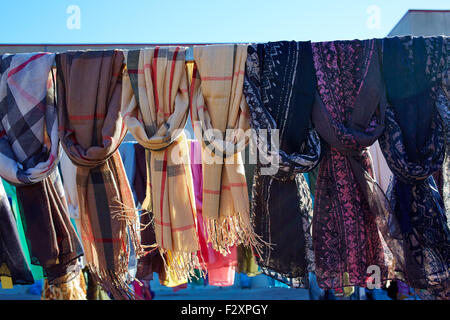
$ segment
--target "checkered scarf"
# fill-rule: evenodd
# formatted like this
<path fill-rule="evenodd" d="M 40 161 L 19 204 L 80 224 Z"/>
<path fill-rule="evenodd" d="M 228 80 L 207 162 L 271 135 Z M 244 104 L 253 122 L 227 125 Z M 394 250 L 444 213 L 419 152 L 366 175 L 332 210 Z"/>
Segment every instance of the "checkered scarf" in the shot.
<path fill-rule="evenodd" d="M 33 53 L 29 54 L 6 54 L 0 57 L 0 176 L 17 187 L 17 195 L 21 205 L 27 239 L 31 248 L 32 262 L 43 266 L 50 283 L 62 276 L 70 278 L 79 272 L 76 266 L 76 260 L 82 253 L 81 244 L 69 219 L 66 201 L 57 184 L 61 180 L 56 169 L 60 153 L 58 133 L 58 122 L 54 96 L 53 74 L 51 70 L 55 55 L 48 53 Z"/>
<path fill-rule="evenodd" d="M 53 103 L 53 90 L 51 80 L 49 76 L 55 55 L 48 53 L 34 53 L 28 54 L 2 55 L 0 63 L 0 117 L 1 121 L 0 136 L 0 160 L 2 164 L 0 170 L 2 177 L 14 184 L 28 184 L 41 181 L 50 175 L 56 166 L 59 155 L 58 133 L 57 129 L 58 125 L 56 109 Z M 47 98 L 47 93 L 51 95 Z"/>
<path fill-rule="evenodd" d="M 194 56 L 195 62 L 191 84 L 191 113 L 195 135 L 202 140 L 203 188 L 203 214 L 207 220 L 208 237 L 214 249 L 220 252 L 228 252 L 229 247 L 243 243 L 249 246 L 258 244 L 249 219 L 249 203 L 247 187 L 241 153 L 248 141 L 245 137 L 244 131 L 250 128 L 248 116 L 248 106 L 242 91 L 243 87 L 245 64 L 247 56 L 247 45 L 217 45 L 194 47 Z"/>
<path fill-rule="evenodd" d="M 126 282 L 129 255 L 127 227 L 130 231 L 130 236 L 139 256 L 141 252 L 135 230 L 136 217 L 133 196 L 124 169 L 118 148 L 126 133 L 126 129 L 120 114 L 121 90 L 122 90 L 121 75 L 123 68 L 123 52 L 116 50 L 103 51 L 69 52 L 57 55 L 56 59 L 58 71 L 57 77 L 58 103 L 60 127 L 59 132 L 63 147 L 67 155 L 77 167 L 77 187 L 81 224 L 82 228 L 81 233 L 84 246 L 87 265 L 105 290 L 111 292 L 116 299 L 135 298 Z"/>
<path fill-rule="evenodd" d="M 122 96 L 122 114 L 128 129 L 140 144 L 146 148 L 147 171 L 150 175 L 147 185 L 146 196 L 143 206 L 148 212 L 153 214 L 154 227 L 158 246 L 167 263 L 166 270 L 170 273 L 176 274 L 181 279 L 194 274 L 194 269 L 200 267 L 195 253 L 198 249 L 198 238 L 196 233 L 195 218 L 196 213 L 187 141 L 183 131 L 188 115 L 189 98 L 185 59 L 186 48 L 178 47 L 156 47 L 125 52 L 127 67 L 124 77 Z"/>

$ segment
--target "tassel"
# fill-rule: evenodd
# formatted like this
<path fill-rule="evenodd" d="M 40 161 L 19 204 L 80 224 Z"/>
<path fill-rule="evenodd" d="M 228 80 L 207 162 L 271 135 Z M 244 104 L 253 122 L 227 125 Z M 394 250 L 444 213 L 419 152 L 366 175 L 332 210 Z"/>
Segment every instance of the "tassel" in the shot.
<path fill-rule="evenodd" d="M 257 254 L 261 256 L 261 251 L 263 246 L 268 246 L 271 250 L 273 246 L 269 243 L 264 241 L 259 235 L 255 234 L 248 217 L 245 218 L 240 214 L 233 216 L 228 216 L 224 218 L 214 219 L 208 219 L 206 227 L 208 236 L 208 240 L 212 245 L 213 249 L 219 252 L 223 255 L 229 255 L 231 246 L 243 244 L 244 246 L 252 248 Z"/>

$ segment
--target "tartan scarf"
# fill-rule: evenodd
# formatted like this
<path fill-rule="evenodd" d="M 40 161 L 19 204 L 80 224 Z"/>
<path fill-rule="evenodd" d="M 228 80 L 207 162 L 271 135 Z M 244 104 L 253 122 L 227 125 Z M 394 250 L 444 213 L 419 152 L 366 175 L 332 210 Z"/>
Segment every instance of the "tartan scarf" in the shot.
<path fill-rule="evenodd" d="M 313 232 L 314 251 L 316 259 L 316 272 L 319 285 L 324 288 L 340 288 L 348 286 L 357 286 L 366 287 L 368 278 L 371 274 L 369 267 L 375 265 L 379 267 L 379 279 L 382 284 L 392 277 L 393 255 L 398 256 L 399 245 L 391 237 L 388 227 L 389 206 L 383 192 L 374 179 L 372 162 L 369 152 L 369 146 L 373 144 L 384 130 L 384 116 L 387 103 L 380 68 L 380 56 L 378 43 L 374 40 L 354 41 L 313 42 L 313 57 L 316 71 L 318 91 L 312 112 L 313 124 L 327 145 L 318 173 L 314 203 Z"/>
<path fill-rule="evenodd" d="M 208 241 L 212 243 L 214 249 L 224 254 L 228 253 L 230 247 L 243 243 L 247 246 L 252 246 L 259 250 L 260 244 L 250 222 L 249 213 L 249 201 L 243 163 L 241 153 L 248 141 L 244 132 L 249 129 L 248 108 L 243 92 L 244 71 L 247 54 L 247 45 L 216 45 L 194 47 L 194 58 L 195 62 L 192 75 L 190 95 L 193 127 L 197 138 L 202 141 L 203 191 L 203 205 L 202 212 L 207 221 Z"/>
<path fill-rule="evenodd" d="M 189 165 L 189 147 L 183 129 L 186 123 L 189 107 L 188 82 L 185 63 L 186 47 L 157 47 L 145 49 L 125 51 L 127 67 L 124 77 L 122 100 L 122 114 L 128 129 L 140 144 L 147 149 L 146 156 L 148 179 L 146 197 L 142 207 L 152 213 L 157 245 L 166 262 L 167 274 L 172 274 L 181 279 L 193 276 L 195 268 L 199 268 L 199 262 L 195 254 L 199 247 L 196 229 L 196 211 L 191 172 Z"/>
<path fill-rule="evenodd" d="M 128 236 L 130 236 L 138 256 L 142 254 L 135 228 L 136 219 L 134 201 L 119 152 L 117 150 L 126 133 L 126 129 L 120 113 L 121 92 L 122 88 L 123 52 L 116 50 L 108 51 L 91 51 L 69 52 L 57 55 L 56 60 L 58 72 L 57 77 L 58 108 L 60 125 L 59 134 L 64 151 L 77 167 L 76 177 L 82 240 L 84 244 L 86 263 L 101 286 L 117 299 L 130 299 L 135 297 L 126 282 L 129 255 Z M 130 231 L 127 235 L 127 226 Z"/>
<path fill-rule="evenodd" d="M 396 37 L 383 39 L 383 72 L 385 80 L 389 105 L 386 112 L 386 130 L 379 140 L 382 151 L 390 168 L 394 174 L 388 193 L 395 218 L 400 222 L 400 233 L 402 233 L 405 265 L 401 270 L 406 283 L 413 288 L 432 289 L 438 287 L 448 288 L 450 272 L 450 232 L 443 202 L 431 175 L 441 167 L 445 154 L 445 126 L 436 107 L 437 103 L 448 108 L 450 98 L 443 92 L 447 89 L 444 78 L 448 77 L 449 61 L 448 38 L 438 37 Z"/>
<path fill-rule="evenodd" d="M 83 254 L 81 244 L 69 219 L 67 206 L 64 195 L 55 183 L 60 179 L 57 169 L 60 152 L 58 132 L 58 122 L 54 96 L 53 72 L 51 70 L 55 55 L 48 53 L 3 55 L 0 59 L 0 162 L 0 175 L 7 181 L 16 186 L 18 200 L 22 208 L 21 212 L 25 230 L 32 257 L 32 263 L 43 266 L 50 284 L 69 273 L 64 279 L 69 279 L 80 273 L 75 260 Z"/>
<path fill-rule="evenodd" d="M 2 183 L 0 181 L 0 280 L 4 287 L 4 276 L 12 278 L 12 284 L 31 284 L 34 282 L 32 274 L 20 242 L 18 230 L 14 215 L 11 209 L 9 201 Z"/>
<path fill-rule="evenodd" d="M 254 142 L 258 146 L 260 159 L 256 170 L 252 201 L 252 218 L 256 233 L 273 248 L 265 247 L 258 259 L 258 264 L 264 273 L 293 287 L 308 287 L 308 272 L 314 270 L 314 258 L 310 230 L 312 215 L 312 203 L 308 186 L 303 174 L 313 169 L 320 162 L 321 144 L 318 134 L 312 127 L 310 118 L 315 92 L 315 75 L 310 42 L 281 41 L 249 46 L 244 86 L 244 91 L 249 107 L 251 118 L 251 125 L 258 135 L 264 130 L 269 130 L 266 143 Z M 267 163 L 272 164 L 278 162 L 280 167 L 270 175 L 263 172 L 264 164 L 261 160 L 262 156 L 268 157 Z M 273 145 L 272 130 L 278 130 L 280 146 Z M 270 157 L 277 157 L 279 161 L 271 161 Z"/>

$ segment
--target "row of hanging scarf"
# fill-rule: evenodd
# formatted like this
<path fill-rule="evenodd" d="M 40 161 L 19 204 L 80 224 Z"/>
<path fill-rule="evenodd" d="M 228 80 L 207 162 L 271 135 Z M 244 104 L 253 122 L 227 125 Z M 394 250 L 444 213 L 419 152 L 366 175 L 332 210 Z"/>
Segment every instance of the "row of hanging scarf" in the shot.
<path fill-rule="evenodd" d="M 214 262 L 214 254 L 235 255 L 237 247 L 247 247 L 256 258 L 262 272 L 293 287 L 308 287 L 308 272 L 315 272 L 320 286 L 326 289 L 365 287 L 372 280 L 383 286 L 388 280 L 400 279 L 412 287 L 432 290 L 436 296 L 449 297 L 450 233 L 447 219 L 449 191 L 449 43 L 446 37 L 399 37 L 381 39 L 323 42 L 319 43 L 288 41 L 249 45 L 194 46 L 194 62 L 186 62 L 186 47 L 156 47 L 137 50 L 77 51 L 62 53 L 4 54 L 0 60 L 0 176 L 16 188 L 33 263 L 42 266 L 49 283 L 65 282 L 79 275 L 78 259 L 82 254 L 95 280 L 116 299 L 134 299 L 127 277 L 131 251 L 138 257 L 137 272 L 142 279 L 150 275 L 156 258 L 168 284 L 175 286 L 195 277 Z M 0 263 L 16 283 L 30 283 L 32 279 L 22 251 L 17 249 L 18 241 L 8 203 L 2 199 L 2 235 Z M 137 210 L 118 148 L 129 130 L 145 153 L 145 190 L 141 204 Z M 57 168 L 62 149 L 76 169 L 76 199 L 79 217 L 81 242 L 69 219 L 69 207 Z M 368 148 L 377 141 L 393 177 L 386 194 L 377 182 Z M 250 138 L 242 132 L 251 128 L 256 133 L 250 137 L 263 159 L 258 159 L 252 179 L 246 176 L 242 153 Z M 190 115 L 199 145 L 192 145 L 183 130 Z M 319 167 L 313 200 L 305 175 Z M 441 169 L 443 173 L 443 201 L 431 174 Z M 276 157 L 279 168 L 272 174 L 264 174 Z M 279 131 L 279 148 L 275 147 L 271 133 Z M 192 158 L 201 158 L 201 168 L 191 167 Z M 246 182 L 253 181 L 251 203 Z M 369 270 L 375 266 L 378 273 L 373 278 Z"/>

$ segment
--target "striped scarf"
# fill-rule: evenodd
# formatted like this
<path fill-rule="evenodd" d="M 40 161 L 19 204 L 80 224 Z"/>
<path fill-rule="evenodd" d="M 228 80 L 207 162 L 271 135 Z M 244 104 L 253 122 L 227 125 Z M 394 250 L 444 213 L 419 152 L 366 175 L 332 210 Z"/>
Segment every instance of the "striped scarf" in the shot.
<path fill-rule="evenodd" d="M 449 107 L 449 98 L 443 92 L 446 88 L 444 78 L 448 77 L 449 63 L 448 38 L 438 37 L 417 38 L 409 37 L 383 39 L 383 72 L 385 80 L 389 105 L 386 112 L 386 130 L 379 140 L 382 151 L 390 168 L 394 174 L 388 193 L 395 218 L 400 222 L 400 233 L 402 233 L 405 265 L 397 271 L 402 271 L 401 277 L 410 287 L 436 290 L 436 286 L 446 288 L 448 293 L 450 270 L 450 230 L 448 226 L 443 202 L 431 175 L 441 167 L 445 154 L 445 145 L 444 124 L 436 107 L 438 103 Z"/>
<path fill-rule="evenodd" d="M 198 249 L 198 237 L 196 231 L 196 211 L 191 172 L 189 165 L 189 147 L 183 129 L 186 123 L 189 107 L 188 82 L 185 63 L 186 47 L 156 47 L 147 49 L 125 51 L 127 67 L 124 77 L 124 83 L 122 97 L 122 114 L 127 127 L 139 143 L 147 149 L 146 155 L 147 171 L 148 175 L 146 197 L 142 207 L 153 215 L 154 227 L 158 247 L 166 262 L 166 273 L 181 279 L 193 276 L 195 269 L 201 266 L 195 254 Z"/>
<path fill-rule="evenodd" d="M 133 198 L 118 149 L 126 133 L 126 129 L 120 113 L 121 92 L 122 88 L 123 52 L 115 50 L 106 51 L 69 52 L 57 55 L 56 59 L 58 71 L 57 78 L 58 107 L 60 127 L 59 132 L 62 144 L 67 155 L 77 167 L 77 188 L 82 239 L 84 246 L 87 265 L 95 276 L 102 287 L 117 299 L 129 299 L 134 297 L 126 281 L 129 254 L 127 226 L 138 257 L 141 253 L 135 228 L 136 218 Z"/>
<path fill-rule="evenodd" d="M 49 282 L 51 283 L 62 277 L 69 279 L 80 273 L 75 260 L 83 253 L 80 242 L 69 219 L 67 205 L 60 187 L 59 173 L 56 169 L 59 160 L 60 150 L 58 131 L 58 122 L 54 96 L 53 74 L 51 70 L 55 55 L 47 53 L 3 55 L 0 59 L 0 176 L 17 187 L 17 197 L 21 205 L 26 235 L 32 255 L 32 263 L 43 266 Z"/>
<path fill-rule="evenodd" d="M 249 128 L 248 113 L 248 107 L 242 91 L 244 78 L 244 71 L 247 54 L 247 45 L 215 45 L 194 47 L 194 58 L 195 62 L 191 84 L 191 114 L 196 138 L 202 141 L 203 193 L 203 205 L 202 212 L 207 221 L 208 241 L 212 243 L 214 249 L 224 254 L 228 252 L 229 247 L 243 243 L 247 246 L 259 247 L 257 238 L 250 223 L 249 212 L 249 201 L 243 163 L 240 151 L 244 149 L 248 140 L 244 133 Z"/>
<path fill-rule="evenodd" d="M 250 109 L 251 125 L 260 138 L 264 130 L 270 130 L 266 143 L 254 142 L 258 147 L 260 159 L 256 170 L 252 203 L 252 217 L 256 233 L 273 248 L 265 247 L 258 259 L 258 264 L 264 273 L 293 287 L 308 287 L 308 271 L 314 270 L 314 259 L 310 230 L 312 215 L 312 203 L 308 186 L 302 173 L 313 169 L 319 163 L 321 151 L 320 137 L 312 127 L 310 117 L 314 100 L 315 76 L 310 42 L 283 41 L 249 46 L 244 87 L 244 92 Z M 277 157 L 279 166 L 276 171 L 269 175 L 263 173 L 264 164 L 261 160 L 262 155 L 268 158 L 266 163 L 276 163 L 270 158 Z M 275 147 L 271 135 L 275 134 L 278 129 L 280 145 Z"/>

